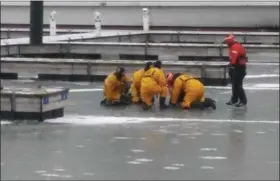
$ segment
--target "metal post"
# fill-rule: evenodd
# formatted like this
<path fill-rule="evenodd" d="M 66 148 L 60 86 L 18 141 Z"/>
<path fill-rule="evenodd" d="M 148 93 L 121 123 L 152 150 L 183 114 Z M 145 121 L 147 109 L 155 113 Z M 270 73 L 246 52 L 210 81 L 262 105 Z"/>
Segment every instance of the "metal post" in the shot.
<path fill-rule="evenodd" d="M 56 11 L 52 11 L 50 14 L 49 25 L 50 36 L 56 36 L 56 21 L 55 14 L 56 16 Z"/>
<path fill-rule="evenodd" d="M 100 36 L 101 34 L 101 14 L 97 11 L 95 12 L 94 13 L 94 20 L 95 28 L 96 36 Z"/>
<path fill-rule="evenodd" d="M 30 3 L 30 44 L 34 45 L 38 45 L 42 44 L 43 26 L 43 1 L 30 1 L 31 5 Z"/>
<path fill-rule="evenodd" d="M 148 8 L 143 8 L 142 11 L 142 16 L 143 26 L 143 30 L 146 32 L 148 32 L 150 28 L 149 25 L 150 27 L 150 21 L 149 12 Z"/>

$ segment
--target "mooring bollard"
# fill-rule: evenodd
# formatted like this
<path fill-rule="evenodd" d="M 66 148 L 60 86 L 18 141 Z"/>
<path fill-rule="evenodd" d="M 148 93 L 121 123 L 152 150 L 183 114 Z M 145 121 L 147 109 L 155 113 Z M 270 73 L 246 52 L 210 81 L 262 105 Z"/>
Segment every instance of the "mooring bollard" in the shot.
<path fill-rule="evenodd" d="M 100 14 L 97 10 L 94 14 L 94 18 L 95 28 L 96 36 L 100 36 L 101 34 L 101 21 Z"/>
<path fill-rule="evenodd" d="M 56 11 L 52 11 L 50 14 L 49 25 L 50 26 L 49 28 L 50 30 L 49 29 L 50 33 L 50 36 L 56 36 L 56 18 L 55 20 Z"/>
<path fill-rule="evenodd" d="M 150 17 L 149 19 L 149 12 L 148 8 L 143 8 L 142 11 L 143 15 L 142 13 L 143 25 L 143 29 L 145 32 L 149 31 L 150 22 L 149 21 Z"/>

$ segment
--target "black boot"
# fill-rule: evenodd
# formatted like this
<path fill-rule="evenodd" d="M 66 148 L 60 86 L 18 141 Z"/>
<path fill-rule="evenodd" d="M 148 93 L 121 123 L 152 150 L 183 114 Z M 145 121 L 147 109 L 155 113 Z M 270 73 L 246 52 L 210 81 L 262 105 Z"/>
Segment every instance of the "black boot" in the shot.
<path fill-rule="evenodd" d="M 203 103 L 205 108 L 213 107 L 211 108 L 215 110 L 216 110 L 216 102 L 210 98 L 205 98 L 205 101 Z"/>
<path fill-rule="evenodd" d="M 237 100 L 236 102 L 231 100 L 226 103 L 228 105 L 233 105 L 237 103 Z"/>
<path fill-rule="evenodd" d="M 100 102 L 100 106 L 106 106 L 104 107 L 115 106 L 113 105 L 118 104 L 118 102 L 116 102 L 112 103 L 105 98 L 106 99 L 104 99 Z"/>
<path fill-rule="evenodd" d="M 160 105 L 160 109 L 165 109 L 169 107 L 169 106 L 165 104 L 166 100 L 166 98 L 164 97 L 160 97 L 159 103 Z"/>
<path fill-rule="evenodd" d="M 101 99 L 100 104 L 102 106 L 104 106 L 107 102 L 106 98 L 102 100 Z"/>
<path fill-rule="evenodd" d="M 239 102 L 234 105 L 236 107 L 245 107 L 246 105 L 246 104 L 242 102 Z"/>
<path fill-rule="evenodd" d="M 138 100 L 137 104 L 142 104 L 142 100 L 140 98 L 139 101 Z"/>
<path fill-rule="evenodd" d="M 120 98 L 120 100 L 121 104 L 125 105 L 129 105 L 132 104 L 132 100 L 130 96 L 126 95 L 122 95 Z"/>
<path fill-rule="evenodd" d="M 199 101 L 194 101 L 193 103 L 192 101 L 190 108 L 195 109 L 199 109 L 204 110 L 204 103 Z"/>
<path fill-rule="evenodd" d="M 155 99 L 156 98 L 152 97 L 152 103 L 154 103 Z"/>
<path fill-rule="evenodd" d="M 153 106 L 148 106 L 146 103 L 142 102 L 142 107 L 144 111 L 150 110 L 152 107 Z"/>

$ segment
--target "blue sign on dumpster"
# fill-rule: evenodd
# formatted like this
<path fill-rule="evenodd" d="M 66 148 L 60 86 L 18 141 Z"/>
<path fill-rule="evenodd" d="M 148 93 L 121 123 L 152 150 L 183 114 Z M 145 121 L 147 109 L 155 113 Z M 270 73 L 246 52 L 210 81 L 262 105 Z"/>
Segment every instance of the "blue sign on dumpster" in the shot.
<path fill-rule="evenodd" d="M 64 92 L 65 93 L 61 93 L 61 100 L 67 100 L 68 96 L 68 94 Z"/>
<path fill-rule="evenodd" d="M 49 102 L 49 98 L 47 97 L 43 97 L 42 100 L 43 105 L 44 104 L 48 104 Z"/>

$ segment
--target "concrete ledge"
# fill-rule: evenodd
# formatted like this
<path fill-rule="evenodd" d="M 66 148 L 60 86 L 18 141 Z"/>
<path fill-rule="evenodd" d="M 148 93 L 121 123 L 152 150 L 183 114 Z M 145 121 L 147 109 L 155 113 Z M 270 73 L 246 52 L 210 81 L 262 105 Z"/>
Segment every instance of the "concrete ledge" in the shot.
<path fill-rule="evenodd" d="M 1 39 L 19 38 L 24 37 L 28 37 L 30 32 L 29 33 L 29 28 L 1 28 Z M 57 35 L 70 34 L 85 33 L 92 32 L 95 30 L 93 29 L 56 29 Z M 48 28 L 44 28 L 43 31 L 43 35 L 45 36 L 49 36 L 50 34 L 50 29 Z"/>
<path fill-rule="evenodd" d="M 105 37 L 85 38 L 81 41 L 85 42 L 135 42 L 166 43 L 203 43 L 220 44 L 224 38 L 230 32 L 216 31 L 150 31 L 147 33 L 136 34 L 120 35 L 110 35 Z M 279 32 L 233 32 L 236 37 L 238 41 L 244 44 L 266 44 L 271 45 L 275 44 L 275 45 L 279 44 Z M 81 40 L 72 40 L 75 41 L 79 41 Z"/>
<path fill-rule="evenodd" d="M 102 31 L 100 35 L 97 35 L 94 29 L 91 32 L 81 33 L 65 34 L 53 36 L 43 36 L 43 43 L 53 42 L 62 41 L 69 41 L 78 40 L 89 39 L 97 37 L 103 37 L 115 35 L 125 35 L 129 34 L 133 35 L 134 34 L 138 34 L 142 32 L 143 31 L 131 31 L 133 32 L 127 31 L 120 31 L 122 30 L 116 31 Z M 25 44 L 29 44 L 29 37 L 20 37 L 22 38 L 3 39 L 1 39 L 1 46 L 6 45 L 14 45 Z"/>
<path fill-rule="evenodd" d="M 65 55 L 78 54 L 82 55 L 101 54 L 102 59 L 109 60 L 119 59 L 120 55 L 151 55 L 158 56 L 158 60 L 169 61 L 174 61 L 179 60 L 179 56 L 188 56 L 197 57 L 201 56 L 206 57 L 210 56 L 217 57 L 228 57 L 228 49 L 225 45 L 213 44 L 201 44 L 185 43 L 181 44 L 169 43 L 129 43 L 107 42 L 58 42 L 60 43 L 54 42 L 52 43 L 44 44 L 40 46 L 34 46 L 26 44 L 22 45 L 9 45 L 1 46 L 1 57 L 8 56 L 23 55 L 27 54 L 39 57 L 48 54 L 67 54 Z M 251 54 L 262 53 L 270 53 L 279 54 L 279 45 L 249 45 L 245 44 L 244 46 L 247 50 L 247 55 L 249 58 Z"/>
<path fill-rule="evenodd" d="M 19 120 L 24 120 L 22 119 L 33 120 L 43 121 L 46 119 L 51 118 L 55 118 L 63 116 L 64 112 L 64 108 L 67 104 L 68 95 L 69 89 L 59 88 L 52 89 L 48 88 L 40 88 L 34 89 L 26 88 L 28 89 L 14 88 L 5 88 L 1 90 L 1 114 L 0 119 Z"/>
<path fill-rule="evenodd" d="M 117 60 L 95 60 L 73 59 L 54 59 L 32 58 L 3 58 L 1 64 L 1 74 L 10 73 L 14 73 L 15 74 L 23 72 L 33 73 L 38 75 L 39 79 L 50 80 L 80 81 L 100 81 L 104 80 L 104 77 L 115 70 L 118 66 L 122 66 L 126 68 L 128 75 L 131 76 L 134 71 L 144 67 L 145 61 Z M 166 72 L 185 72 L 194 76 L 201 79 L 206 84 L 216 84 L 227 85 L 228 73 L 227 75 L 228 68 L 227 63 L 221 62 L 190 62 L 176 61 L 178 62 L 163 61 L 164 68 Z"/>
<path fill-rule="evenodd" d="M 93 75 L 89 76 L 83 75 L 69 75 L 51 74 L 53 75 L 45 74 L 39 74 L 38 77 L 39 80 L 53 80 L 68 81 L 72 81 L 76 82 L 81 81 L 102 82 L 104 81 L 107 76 L 105 75 Z M 198 78 L 204 85 L 209 86 L 207 85 L 216 86 L 227 86 L 229 82 L 229 79 L 219 78 Z"/>
<path fill-rule="evenodd" d="M 104 42 L 152 42 L 167 43 L 165 42 L 174 43 L 216 43 L 220 44 L 224 38 L 229 32 L 221 31 L 152 31 L 147 32 L 132 30 L 123 31 L 119 30 L 106 31 L 102 31 L 101 37 L 97 36 L 93 36 L 96 31 L 87 29 L 86 30 L 80 29 L 66 30 L 68 29 L 58 29 L 57 32 L 58 36 L 52 37 L 48 37 L 49 33 L 48 34 L 49 29 L 44 29 L 45 40 L 49 39 L 53 41 L 57 38 L 57 41 L 67 40 L 76 41 Z M 279 44 L 279 32 L 233 32 L 238 40 L 242 43 L 253 44 Z M 13 39 L 16 37 L 29 37 L 29 30 L 24 28 L 18 29 L 11 29 L 1 28 L 1 37 L 13 37 Z M 67 35 L 68 39 L 62 38 Z M 89 32 L 92 35 L 88 35 Z M 4 44 L 4 40 L 2 43 Z"/>

